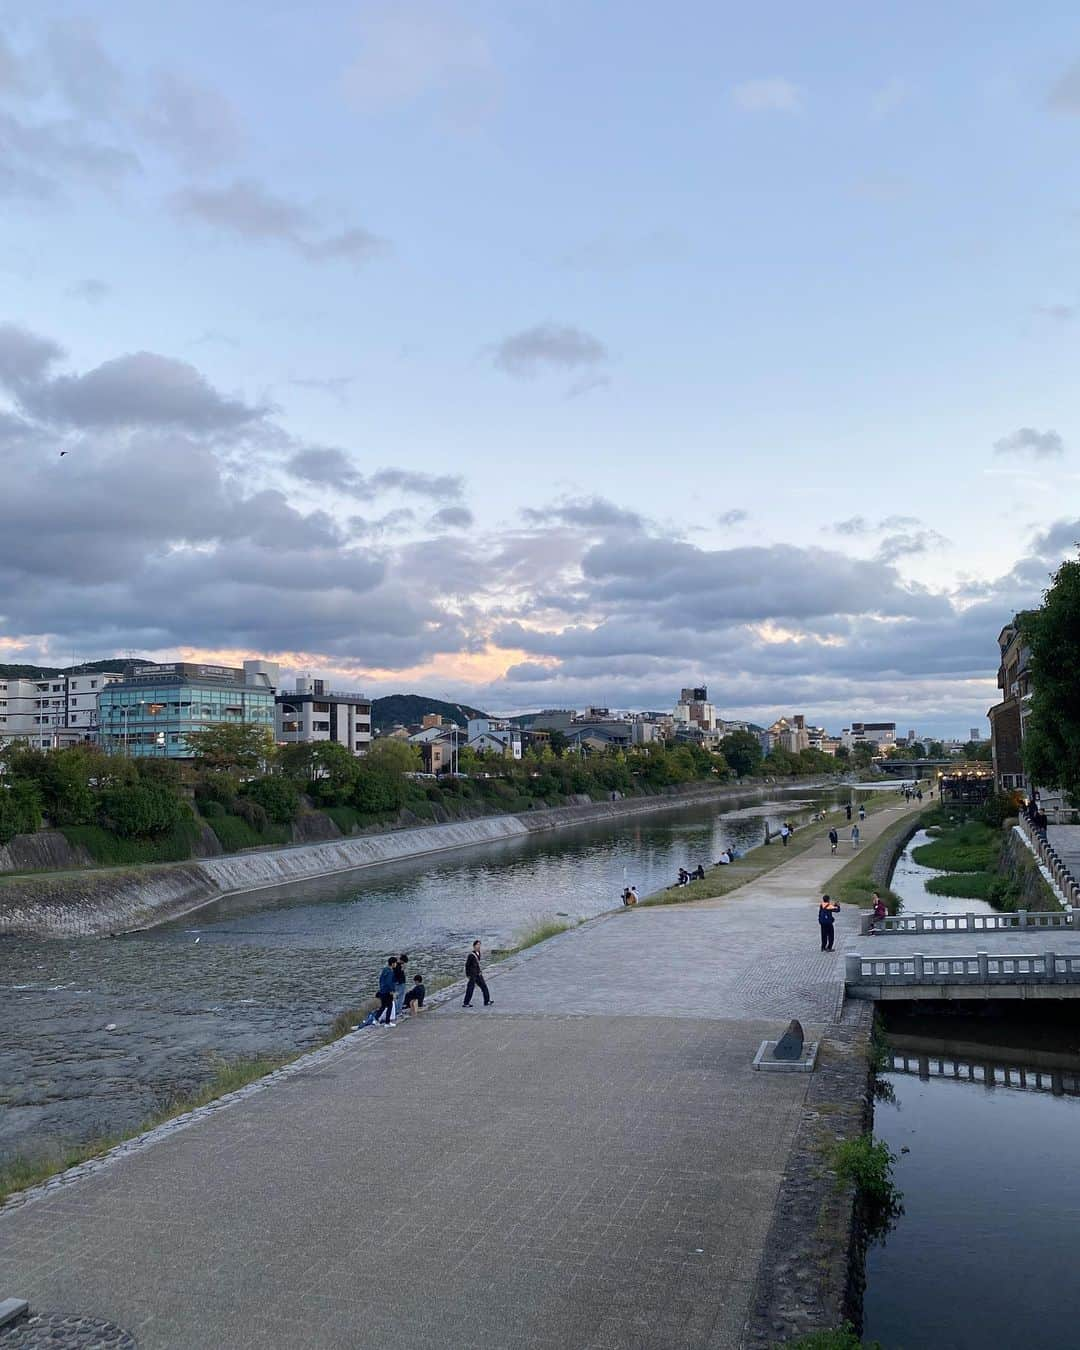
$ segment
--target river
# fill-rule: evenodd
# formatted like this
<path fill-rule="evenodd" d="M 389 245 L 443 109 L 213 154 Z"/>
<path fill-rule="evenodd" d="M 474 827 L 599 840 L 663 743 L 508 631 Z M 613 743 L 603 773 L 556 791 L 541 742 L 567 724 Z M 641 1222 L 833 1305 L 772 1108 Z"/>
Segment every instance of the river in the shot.
<path fill-rule="evenodd" d="M 738 798 L 508 840 L 221 900 L 182 921 L 116 939 L 0 939 L 0 1023 L 5 1031 L 0 1061 L 0 1160 L 134 1128 L 173 1096 L 186 1094 L 209 1078 L 220 1060 L 300 1051 L 323 1039 L 338 1013 L 372 995 L 386 953 L 408 951 L 410 972 L 457 977 L 470 943 L 479 936 L 486 949 L 507 948 L 534 920 L 563 913 L 571 922 L 612 908 L 626 883 L 635 883 L 642 896 L 673 881 L 679 867 L 713 862 L 724 844 L 756 845 L 785 818 L 797 818 L 848 792 L 800 790 L 767 798 L 761 791 Z"/>
<path fill-rule="evenodd" d="M 1075 1002 L 979 1006 L 978 1012 L 924 1012 L 915 1005 L 885 1003 L 880 1008 L 893 1055 L 893 1070 L 883 1075 L 896 1100 L 875 1105 L 875 1134 L 896 1154 L 895 1181 L 903 1194 L 904 1212 L 892 1233 L 868 1252 L 864 1336 L 890 1350 L 987 1350 L 1057 1350 L 1077 1343 L 1072 1247 L 1080 1205 L 1080 1175 L 1075 1166 L 1076 1140 L 1080 1126 L 1080 1009 Z M 905 855 L 891 883 L 911 910 L 979 911 L 988 906 L 921 893 L 926 871 Z"/>

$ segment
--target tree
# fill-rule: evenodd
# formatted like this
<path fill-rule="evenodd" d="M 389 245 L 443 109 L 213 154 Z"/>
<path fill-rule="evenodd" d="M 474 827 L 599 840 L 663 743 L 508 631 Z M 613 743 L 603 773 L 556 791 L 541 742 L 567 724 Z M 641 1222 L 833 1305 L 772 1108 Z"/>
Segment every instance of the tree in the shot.
<path fill-rule="evenodd" d="M 276 748 L 271 731 L 267 727 L 252 723 L 221 723 L 205 729 L 186 733 L 186 741 L 199 768 L 214 771 L 232 771 L 242 775 L 249 775 L 265 770 L 275 757 Z"/>
<path fill-rule="evenodd" d="M 864 769 L 869 767 L 875 754 L 875 748 L 872 743 L 864 740 L 855 741 L 851 749 L 850 762 L 854 768 Z"/>
<path fill-rule="evenodd" d="M 164 833 L 172 828 L 189 809 L 166 784 L 138 781 L 106 789 L 100 796 L 100 810 L 103 822 L 121 837 L 142 838 Z"/>
<path fill-rule="evenodd" d="M 27 834 L 35 832 L 41 824 L 42 806 L 40 789 L 36 783 L 28 779 L 13 779 L 6 777 L 0 780 L 0 845 L 5 845 L 17 834 Z"/>
<path fill-rule="evenodd" d="M 365 764 L 376 765 L 385 770 L 399 775 L 409 772 L 418 772 L 422 770 L 422 757 L 418 747 L 406 741 L 388 738 L 380 738 L 373 743 L 364 759 Z"/>
<path fill-rule="evenodd" d="M 549 734 L 549 744 L 553 754 L 557 757 L 561 757 L 566 751 L 568 745 L 566 735 L 562 730 L 556 729 L 552 729 Z"/>
<path fill-rule="evenodd" d="M 1021 631 L 1029 647 L 1032 690 L 1024 740 L 1024 763 L 1031 781 L 1042 787 L 1064 790 L 1073 802 L 1080 798 L 1080 680 L 1077 676 L 1080 659 L 1080 560 L 1063 561 L 1053 578 L 1040 609 L 1019 615 Z"/>
<path fill-rule="evenodd" d="M 945 751 L 944 744 L 939 741 L 931 741 L 926 747 L 926 757 L 932 759 L 940 759 L 945 757 Z"/>
<path fill-rule="evenodd" d="M 282 824 L 290 824 L 295 817 L 299 806 L 299 794 L 294 784 L 285 778 L 278 776 L 268 776 L 256 780 L 246 785 L 244 795 L 262 807 L 269 820 Z"/>
<path fill-rule="evenodd" d="M 759 772 L 764 757 L 759 739 L 754 733 L 747 731 L 735 731 L 724 736 L 720 743 L 720 748 L 727 763 L 739 778 L 749 776 Z"/>

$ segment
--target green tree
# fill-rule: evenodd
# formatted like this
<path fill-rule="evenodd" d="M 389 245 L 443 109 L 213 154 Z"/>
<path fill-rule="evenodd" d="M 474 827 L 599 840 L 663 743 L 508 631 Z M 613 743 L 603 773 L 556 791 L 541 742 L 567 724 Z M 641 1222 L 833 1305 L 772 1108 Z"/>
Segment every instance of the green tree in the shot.
<path fill-rule="evenodd" d="M 229 771 L 245 776 L 264 771 L 275 760 L 276 748 L 271 731 L 267 727 L 252 723 L 221 723 L 205 729 L 186 733 L 186 740 L 193 753 L 194 761 L 199 768 L 214 771 Z"/>
<path fill-rule="evenodd" d="M 380 738 L 373 742 L 363 761 L 365 764 L 376 765 L 391 773 L 403 774 L 409 772 L 418 772 L 422 770 L 422 756 L 418 747 L 400 739 Z"/>
<path fill-rule="evenodd" d="M 384 757 L 372 759 L 369 755 L 360 766 L 360 770 L 351 790 L 351 804 L 360 812 L 374 814 L 390 813 L 399 810 L 404 802 L 404 780 L 401 771 L 396 772 L 383 761 Z"/>
<path fill-rule="evenodd" d="M 121 837 L 144 838 L 164 833 L 173 827 L 190 810 L 166 784 L 136 781 L 106 789 L 100 796 L 100 815 L 103 823 Z"/>
<path fill-rule="evenodd" d="M 763 760 L 762 767 L 764 772 L 773 776 L 782 777 L 792 776 L 795 772 L 797 767 L 797 760 L 792 754 L 776 745 Z"/>
<path fill-rule="evenodd" d="M 855 741 L 851 748 L 850 762 L 854 768 L 865 769 L 869 767 L 876 752 L 874 745 L 870 742 L 863 740 Z"/>
<path fill-rule="evenodd" d="M 31 834 L 40 827 L 42 812 L 41 792 L 37 783 L 29 779 L 17 779 L 6 776 L 0 780 L 0 845 L 5 845 L 17 834 Z"/>
<path fill-rule="evenodd" d="M 944 744 L 939 740 L 929 742 L 926 748 L 926 757 L 932 759 L 939 759 L 945 757 L 945 751 Z"/>
<path fill-rule="evenodd" d="M 758 736 L 748 731 L 735 731 L 724 736 L 720 743 L 720 748 L 727 763 L 739 778 L 759 773 L 764 756 Z"/>
<path fill-rule="evenodd" d="M 267 776 L 253 781 L 246 785 L 243 791 L 245 796 L 262 807 L 268 819 L 281 824 L 290 824 L 295 817 L 299 806 L 299 792 L 292 782 L 280 776 Z"/>
<path fill-rule="evenodd" d="M 567 751 L 567 739 L 565 734 L 562 730 L 556 729 L 552 729 L 549 734 L 549 746 L 555 756 L 560 757 Z"/>
<path fill-rule="evenodd" d="M 1064 561 L 1054 576 L 1040 609 L 1019 615 L 1021 630 L 1029 648 L 1032 691 L 1024 741 L 1024 763 L 1031 780 L 1041 787 L 1064 790 L 1073 802 L 1080 800 L 1080 652 L 1080 559 Z"/>

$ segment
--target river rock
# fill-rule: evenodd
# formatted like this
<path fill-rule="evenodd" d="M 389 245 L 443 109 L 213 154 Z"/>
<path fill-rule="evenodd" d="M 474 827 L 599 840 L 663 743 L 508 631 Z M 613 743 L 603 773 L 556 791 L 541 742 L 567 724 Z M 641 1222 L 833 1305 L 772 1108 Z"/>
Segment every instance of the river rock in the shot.
<path fill-rule="evenodd" d="M 787 1029 L 777 1043 L 773 1053 L 774 1059 L 795 1061 L 803 1058 L 804 1036 L 803 1028 L 798 1020 L 792 1019 Z"/>

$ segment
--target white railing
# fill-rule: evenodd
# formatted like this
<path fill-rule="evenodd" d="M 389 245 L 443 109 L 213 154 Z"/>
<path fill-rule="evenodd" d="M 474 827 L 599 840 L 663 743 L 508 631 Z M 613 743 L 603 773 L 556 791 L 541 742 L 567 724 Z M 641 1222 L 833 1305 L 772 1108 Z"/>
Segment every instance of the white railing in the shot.
<path fill-rule="evenodd" d="M 1080 909 L 1060 911 L 1022 911 L 991 913 L 942 914 L 905 914 L 891 915 L 881 920 L 874 920 L 871 915 L 863 915 L 861 931 L 864 935 L 888 936 L 893 935 L 935 935 L 971 932 L 998 932 L 1037 928 L 1042 929 L 1066 929 L 1080 931 Z"/>
<path fill-rule="evenodd" d="M 1080 954 L 1034 953 L 975 953 L 932 957 L 919 952 L 895 957 L 853 954 L 846 957 L 845 981 L 849 987 L 884 986 L 1031 984 L 1065 984 L 1080 983 Z"/>
<path fill-rule="evenodd" d="M 1048 871 L 1059 896 L 1067 906 L 1080 907 L 1080 884 L 1041 831 L 1037 830 L 1026 815 L 1021 814 L 1016 827 L 1031 850 Z"/>

